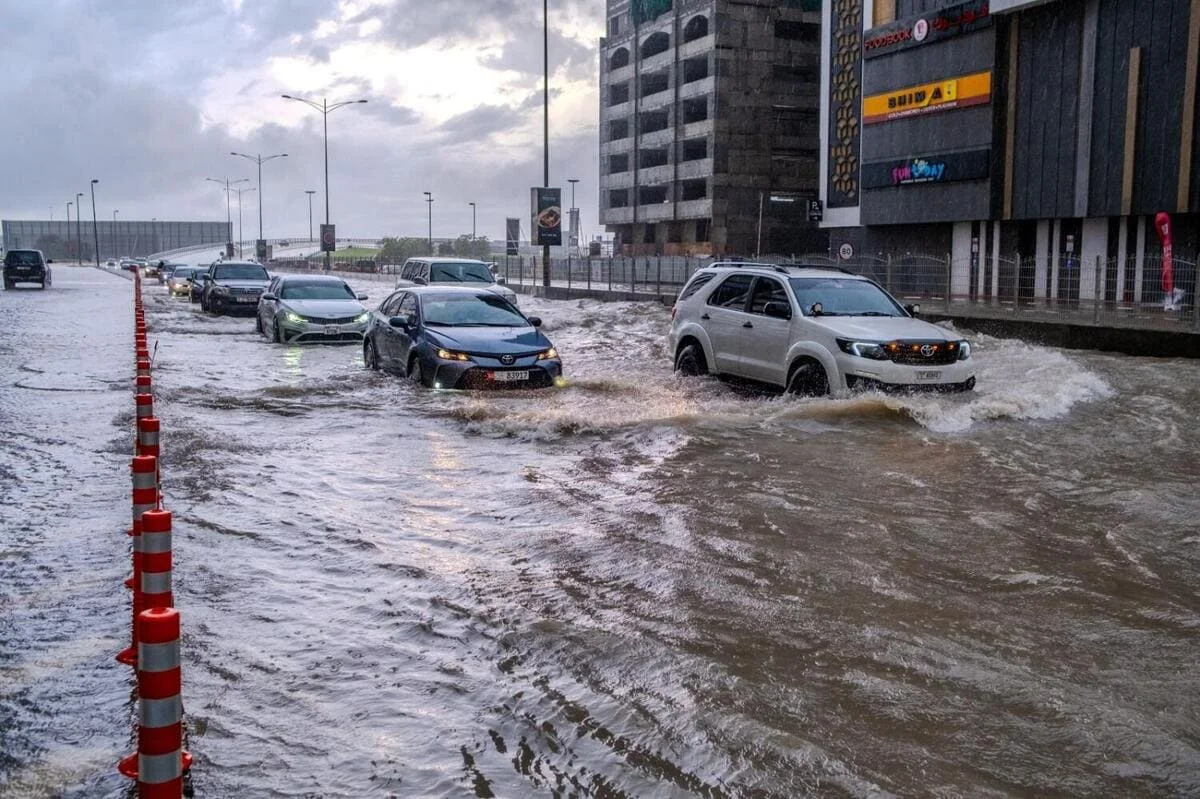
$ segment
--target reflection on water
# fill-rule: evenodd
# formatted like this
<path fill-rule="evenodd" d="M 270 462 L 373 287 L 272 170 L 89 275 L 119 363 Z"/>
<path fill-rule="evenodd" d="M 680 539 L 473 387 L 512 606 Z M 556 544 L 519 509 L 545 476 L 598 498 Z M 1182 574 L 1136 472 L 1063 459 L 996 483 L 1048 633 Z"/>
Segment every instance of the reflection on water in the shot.
<path fill-rule="evenodd" d="M 669 309 L 647 305 L 522 299 L 563 353 L 568 386 L 541 392 L 432 392 L 362 368 L 358 347 L 275 346 L 253 332 L 253 320 L 209 318 L 150 290 L 168 507 L 176 513 L 177 596 L 186 627 L 184 683 L 196 796 L 446 796 L 1150 796 L 1200 794 L 1195 638 L 1200 621 L 1196 524 L 1198 365 L 1070 352 L 975 336 L 980 388 L 969 395 L 798 399 L 672 375 L 664 347 Z M 122 796 L 110 763 L 129 746 L 128 674 L 108 662 L 128 625 L 124 578 L 125 456 L 111 447 L 112 421 L 129 422 L 120 391 L 44 392 L 16 388 L 18 380 L 79 387 L 107 384 L 126 353 L 117 345 L 79 359 L 67 344 L 47 337 L 37 373 L 17 370 L 30 357 L 0 340 L 9 379 L 0 402 L 16 433 L 0 446 L 3 528 L 19 532 L 0 542 L 0 679 L 15 688 L 0 697 L 0 796 Z M 30 327 L 115 306 L 122 285 L 107 277 L 88 299 L 22 306 L 14 324 Z M 60 486 L 71 485 L 72 517 L 62 520 Z M 115 313 L 113 338 L 132 325 Z"/>

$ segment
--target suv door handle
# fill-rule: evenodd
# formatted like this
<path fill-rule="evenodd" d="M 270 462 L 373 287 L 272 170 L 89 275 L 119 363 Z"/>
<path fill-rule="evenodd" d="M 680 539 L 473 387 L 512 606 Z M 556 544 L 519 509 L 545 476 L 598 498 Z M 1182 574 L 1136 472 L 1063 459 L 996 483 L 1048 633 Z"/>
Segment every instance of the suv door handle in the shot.
<path fill-rule="evenodd" d="M 753 328 L 753 324 L 748 321 L 743 324 L 744 329 L 745 328 Z"/>
<path fill-rule="evenodd" d="M 700 319 L 703 320 L 709 320 L 710 316 L 706 313 L 705 313 L 701 315 Z"/>

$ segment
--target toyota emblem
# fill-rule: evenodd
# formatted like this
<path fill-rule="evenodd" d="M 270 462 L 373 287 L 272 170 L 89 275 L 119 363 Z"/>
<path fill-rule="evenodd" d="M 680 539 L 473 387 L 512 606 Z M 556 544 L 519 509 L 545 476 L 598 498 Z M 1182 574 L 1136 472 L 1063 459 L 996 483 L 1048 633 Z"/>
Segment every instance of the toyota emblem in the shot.
<path fill-rule="evenodd" d="M 502 364 L 507 365 L 512 365 L 515 363 L 516 357 L 510 354 L 507 354 L 500 357 L 500 359 Z"/>
<path fill-rule="evenodd" d="M 924 357 L 929 358 L 933 356 L 936 351 L 936 347 L 930 344 L 926 344 L 921 346 L 920 351 Z"/>

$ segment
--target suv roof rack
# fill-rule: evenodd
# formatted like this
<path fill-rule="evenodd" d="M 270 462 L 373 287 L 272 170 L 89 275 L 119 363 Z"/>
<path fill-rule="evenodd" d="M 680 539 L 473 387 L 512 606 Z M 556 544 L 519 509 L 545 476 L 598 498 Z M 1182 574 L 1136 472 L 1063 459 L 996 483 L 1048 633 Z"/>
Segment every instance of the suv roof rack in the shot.
<path fill-rule="evenodd" d="M 845 274 L 858 276 L 858 274 L 847 269 L 839 266 L 823 264 L 799 263 L 786 263 L 781 266 L 787 269 L 817 269 L 840 272 Z"/>

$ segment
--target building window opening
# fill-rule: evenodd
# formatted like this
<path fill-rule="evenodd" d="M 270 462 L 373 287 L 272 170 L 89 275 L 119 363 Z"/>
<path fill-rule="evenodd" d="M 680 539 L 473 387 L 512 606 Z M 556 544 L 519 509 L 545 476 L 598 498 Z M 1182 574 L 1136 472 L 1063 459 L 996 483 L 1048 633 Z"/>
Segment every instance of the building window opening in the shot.
<path fill-rule="evenodd" d="M 644 226 L 643 237 L 643 243 L 648 244 L 654 244 L 656 241 L 656 236 L 657 232 L 655 224 L 647 224 Z"/>
<path fill-rule="evenodd" d="M 777 20 L 774 24 L 774 34 L 777 39 L 792 40 L 813 43 L 819 42 L 820 30 L 819 24 L 802 22 L 793 20 Z"/>
<path fill-rule="evenodd" d="M 615 154 L 609 156 L 609 174 L 615 174 L 627 172 L 629 169 L 629 154 Z"/>
<path fill-rule="evenodd" d="M 609 64 L 610 70 L 616 70 L 629 65 L 630 61 L 630 52 L 626 47 L 619 48 L 611 55 Z"/>
<path fill-rule="evenodd" d="M 639 122 L 639 132 L 643 135 L 663 130 L 669 127 L 669 116 L 666 110 L 647 112 L 640 115 Z"/>
<path fill-rule="evenodd" d="M 668 201 L 668 188 L 665 186 L 643 186 L 638 189 L 638 200 L 640 205 L 662 204 Z"/>
<path fill-rule="evenodd" d="M 615 189 L 609 191 L 609 208 L 619 208 L 628 207 L 629 203 L 628 198 L 628 189 Z"/>
<path fill-rule="evenodd" d="M 682 243 L 683 239 L 683 223 L 679 222 L 669 222 L 667 228 L 667 239 L 668 243 Z"/>
<path fill-rule="evenodd" d="M 706 219 L 696 220 L 695 227 L 695 242 L 710 242 L 710 234 L 711 220 Z"/>
<path fill-rule="evenodd" d="M 709 77 L 709 59 L 707 55 L 689 59 L 683 61 L 683 83 L 690 83 Z"/>
<path fill-rule="evenodd" d="M 609 17 L 608 24 L 608 35 L 610 37 L 619 35 L 621 27 L 620 22 L 621 20 L 619 15 Z M 626 57 L 629 55 L 626 52 Z"/>
<path fill-rule="evenodd" d="M 624 119 L 618 120 L 610 120 L 608 129 L 610 141 L 614 141 L 624 139 L 629 136 L 629 125 L 628 120 Z"/>
<path fill-rule="evenodd" d="M 684 180 L 681 184 L 681 199 L 685 201 L 699 200 L 707 198 L 707 180 L 703 179 Z"/>
<path fill-rule="evenodd" d="M 639 155 L 638 162 L 639 168 L 644 169 L 665 166 L 669 163 L 669 157 L 667 148 L 660 149 L 644 149 L 639 151 Z"/>
<path fill-rule="evenodd" d="M 690 20 L 685 26 L 683 32 L 683 41 L 687 43 L 707 36 L 709 27 L 707 17 L 703 16 L 697 16 Z"/>
<path fill-rule="evenodd" d="M 641 47 L 641 54 L 643 59 L 647 59 L 667 51 L 670 47 L 670 38 L 668 34 L 660 31 L 649 36 L 643 43 Z"/>
<path fill-rule="evenodd" d="M 706 120 L 709 118 L 708 109 L 708 97 L 685 100 L 682 104 L 683 124 L 689 124 Z"/>
<path fill-rule="evenodd" d="M 640 96 L 644 98 L 651 95 L 666 91 L 670 88 L 670 80 L 668 71 L 662 71 L 641 76 L 641 83 Z"/>
<path fill-rule="evenodd" d="M 627 82 L 609 85 L 609 107 L 618 105 L 629 101 L 629 86 Z"/>
<path fill-rule="evenodd" d="M 681 161 L 689 161 L 702 160 L 708 157 L 707 138 L 696 138 L 682 141 L 682 148 Z"/>

